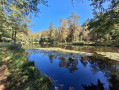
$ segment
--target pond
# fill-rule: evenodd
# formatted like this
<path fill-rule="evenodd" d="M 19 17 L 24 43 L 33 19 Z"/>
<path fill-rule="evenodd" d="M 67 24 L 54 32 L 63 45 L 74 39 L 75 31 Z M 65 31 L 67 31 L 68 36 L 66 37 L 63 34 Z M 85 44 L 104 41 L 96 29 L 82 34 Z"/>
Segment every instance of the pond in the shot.
<path fill-rule="evenodd" d="M 96 89 L 100 90 L 107 89 L 119 90 L 119 61 L 116 61 L 108 59 L 98 55 L 88 56 L 83 56 L 79 58 L 71 58 L 70 56 L 68 57 L 62 57 L 53 55 L 43 54 L 40 52 L 42 51 L 34 48 L 42 47 L 40 46 L 36 46 L 38 47 L 32 47 L 31 49 L 27 47 L 26 51 L 29 53 L 28 57 L 29 61 L 31 61 L 35 62 L 35 65 L 38 70 L 44 74 L 51 78 L 53 84 L 52 89 L 52 90 L 56 89 L 57 90 L 83 90 L 87 89 L 89 90 Z M 117 50 L 114 46 L 111 51 L 111 47 L 105 47 L 109 49 L 104 49 L 101 47 L 95 47 L 92 49 L 91 49 L 92 47 L 88 47 L 91 48 L 86 51 L 87 52 L 93 52 L 100 49 L 101 50 L 103 51 L 118 52 L 118 47 Z M 80 46 L 72 46 L 73 47 L 75 47 L 75 49 L 73 48 L 65 48 L 66 49 L 81 51 L 85 51 L 84 46 L 84 48 Z M 41 46 L 43 47 L 47 47 L 49 46 Z M 63 46 L 59 48 L 64 48 L 64 47 Z M 67 46 L 67 47 L 71 47 L 71 46 Z M 92 51 L 93 49 L 94 51 Z M 84 49 L 81 49 L 82 48 Z"/>

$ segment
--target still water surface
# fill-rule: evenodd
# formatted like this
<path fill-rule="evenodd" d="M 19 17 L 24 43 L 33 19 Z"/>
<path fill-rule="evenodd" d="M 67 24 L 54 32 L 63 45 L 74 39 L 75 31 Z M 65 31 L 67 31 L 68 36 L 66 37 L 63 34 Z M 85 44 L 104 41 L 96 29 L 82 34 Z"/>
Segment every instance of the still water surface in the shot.
<path fill-rule="evenodd" d="M 105 89 L 107 90 L 111 89 L 115 90 L 119 90 L 119 62 L 117 61 L 110 60 L 106 58 L 104 58 L 100 56 L 87 56 L 75 59 L 71 58 L 57 57 L 58 56 L 49 55 L 45 55 L 39 54 L 40 50 L 34 49 L 27 49 L 27 52 L 29 52 L 28 58 L 30 62 L 31 61 L 35 62 L 35 65 L 38 70 L 44 74 L 45 74 L 52 79 L 53 84 L 52 89 L 54 90 L 54 88 L 58 88 L 61 90 L 67 90 L 71 89 L 80 90 L 88 89 L 89 90 L 96 89 L 101 90 Z M 112 52 L 117 52 L 116 50 Z M 31 52 L 33 53 L 30 53 Z"/>

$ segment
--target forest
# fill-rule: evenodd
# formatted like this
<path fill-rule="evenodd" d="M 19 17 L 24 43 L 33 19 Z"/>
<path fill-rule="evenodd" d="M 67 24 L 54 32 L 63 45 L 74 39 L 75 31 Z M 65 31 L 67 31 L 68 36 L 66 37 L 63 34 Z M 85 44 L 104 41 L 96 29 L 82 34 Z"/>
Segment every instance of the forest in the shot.
<path fill-rule="evenodd" d="M 40 37 L 39 35 L 40 39 L 40 43 L 50 43 L 48 44 L 53 43 L 55 44 L 60 43 L 71 43 L 81 45 L 86 44 L 103 45 L 118 45 L 119 37 L 119 32 L 118 28 L 119 28 L 117 24 L 113 24 L 115 25 L 108 28 L 110 30 L 104 29 L 106 30 L 103 30 L 105 27 L 102 29 L 95 30 L 97 29 L 96 27 L 99 23 L 103 23 L 105 21 L 92 21 L 88 19 L 82 24 L 84 25 L 80 25 L 79 18 L 80 20 L 80 16 L 79 16 L 74 13 L 72 13 L 71 16 L 66 19 L 64 19 L 60 18 L 60 25 L 57 29 L 57 27 L 53 27 L 53 23 L 50 23 L 49 28 L 50 29 L 42 31 Z M 94 26 L 95 24 L 95 28 Z M 100 28 L 102 28 L 101 26 Z"/>
<path fill-rule="evenodd" d="M 67 17 L 67 19 L 60 18 L 60 26 L 58 27 L 53 26 L 53 23 L 51 22 L 48 30 L 41 31 L 37 33 L 32 33 L 32 31 L 28 28 L 33 25 L 30 22 L 30 15 L 37 14 L 37 11 L 38 13 L 40 9 L 37 7 L 38 3 L 41 4 L 47 5 L 48 2 L 43 0 L 30 1 L 28 0 L 27 2 L 23 0 L 24 1 L 15 0 L 9 1 L 11 0 L 2 0 L 0 3 L 0 13 L 1 11 L 0 18 L 0 42 L 9 42 L 28 43 L 38 42 L 43 43 L 50 43 L 67 42 L 83 44 L 89 44 L 108 45 L 114 45 L 118 46 L 119 44 L 119 15 L 118 13 L 119 9 L 118 0 L 112 0 L 111 3 L 108 8 L 105 9 L 102 4 L 106 2 L 106 0 L 98 1 L 94 1 L 90 4 L 94 7 L 93 13 L 94 11 L 94 18 L 92 19 L 87 19 L 81 26 L 79 20 L 81 17 L 74 13 L 71 14 L 71 16 Z"/>

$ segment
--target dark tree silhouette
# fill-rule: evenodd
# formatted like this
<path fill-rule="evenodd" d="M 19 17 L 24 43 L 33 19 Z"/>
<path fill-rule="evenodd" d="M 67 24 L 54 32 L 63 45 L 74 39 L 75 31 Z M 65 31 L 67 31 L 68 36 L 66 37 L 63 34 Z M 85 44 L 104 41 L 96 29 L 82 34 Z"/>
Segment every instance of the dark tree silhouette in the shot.
<path fill-rule="evenodd" d="M 103 82 L 102 84 L 98 78 L 97 85 L 94 85 L 92 82 L 91 85 L 82 85 L 82 87 L 86 90 L 104 90 Z"/>

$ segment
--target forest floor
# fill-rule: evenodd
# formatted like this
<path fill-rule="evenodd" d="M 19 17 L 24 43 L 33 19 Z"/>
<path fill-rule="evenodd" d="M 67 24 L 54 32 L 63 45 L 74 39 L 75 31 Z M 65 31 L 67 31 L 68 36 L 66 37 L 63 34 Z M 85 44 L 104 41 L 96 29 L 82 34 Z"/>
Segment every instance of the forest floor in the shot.
<path fill-rule="evenodd" d="M 7 64 L 8 66 L 7 59 L 6 57 L 5 59 L 6 53 L 7 52 L 2 51 L 1 47 L 0 49 L 0 90 L 5 90 L 6 87 L 9 83 L 7 77 L 9 75 L 9 71 L 7 69 Z"/>
<path fill-rule="evenodd" d="M 0 90 L 27 90 L 25 89 L 30 90 L 35 90 L 33 89 L 37 90 L 41 89 L 42 90 L 49 90 L 51 87 L 51 82 L 50 78 L 45 75 L 43 75 L 38 71 L 34 65 L 34 62 L 29 62 L 27 58 L 26 59 L 27 54 L 24 49 L 16 47 L 19 45 L 9 45 L 11 46 L 4 47 L 0 47 Z"/>

